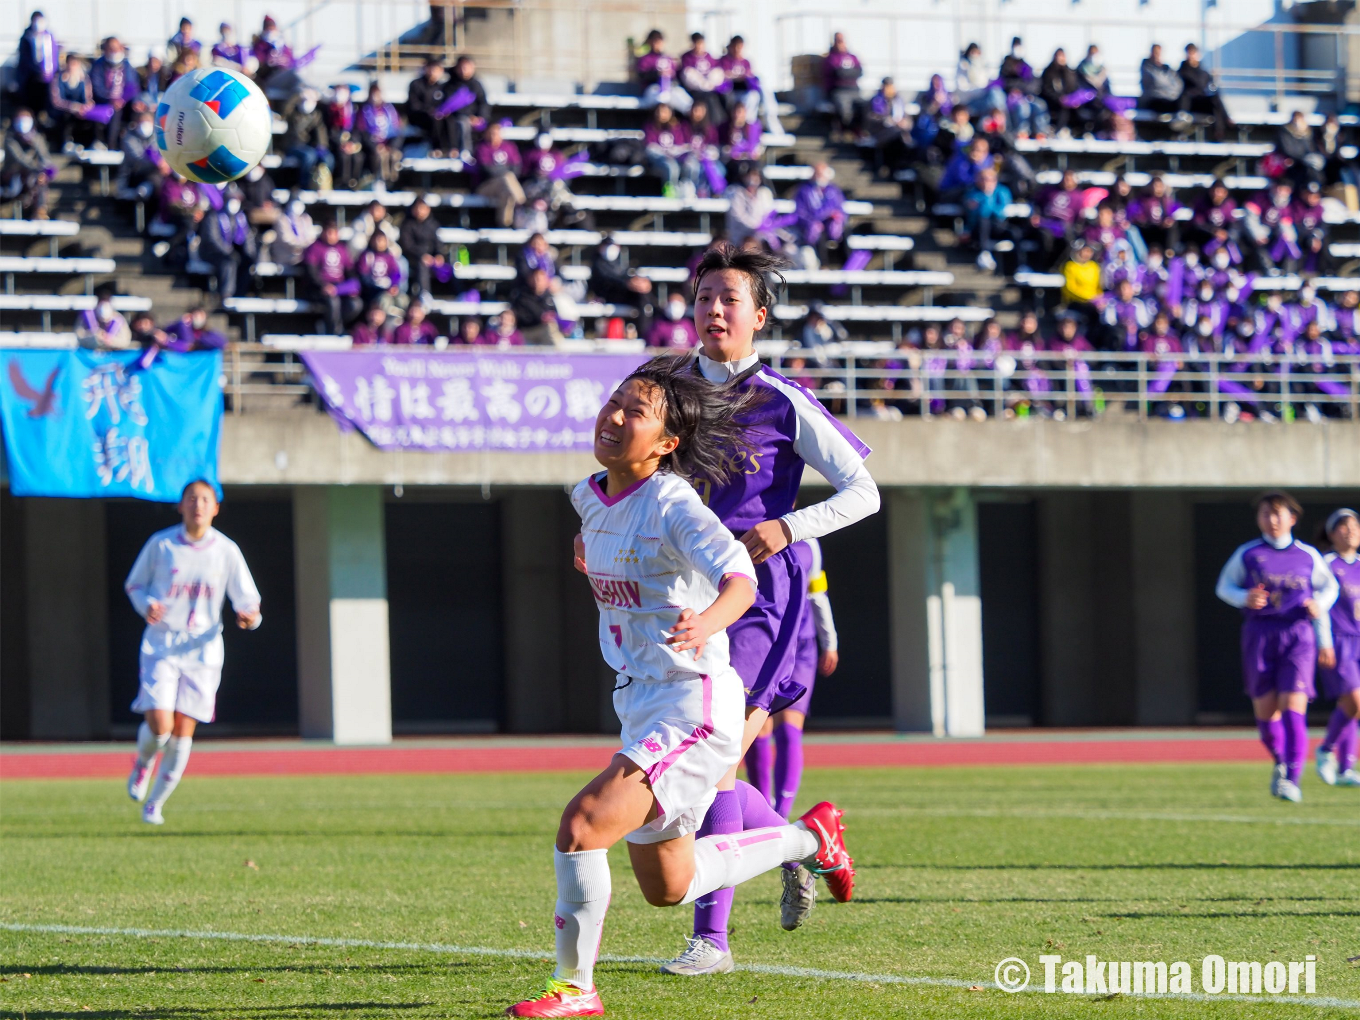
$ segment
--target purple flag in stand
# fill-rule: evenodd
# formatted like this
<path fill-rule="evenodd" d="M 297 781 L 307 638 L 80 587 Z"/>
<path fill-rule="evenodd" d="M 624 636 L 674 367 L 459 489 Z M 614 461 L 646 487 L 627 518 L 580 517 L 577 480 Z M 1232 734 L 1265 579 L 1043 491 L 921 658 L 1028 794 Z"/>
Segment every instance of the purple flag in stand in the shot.
<path fill-rule="evenodd" d="M 94 122 L 106 125 L 110 123 L 113 117 L 115 111 L 113 106 L 108 104 L 93 104 L 83 115 L 83 119 Z"/>
<path fill-rule="evenodd" d="M 581 176 L 585 173 L 585 167 L 589 162 L 589 153 L 583 150 L 570 157 L 554 169 L 549 175 L 551 179 L 558 180 L 572 179 Z"/>
<path fill-rule="evenodd" d="M 321 48 L 321 44 L 319 44 L 308 51 L 302 57 L 295 59 L 293 65 L 293 70 L 299 70 L 311 64 L 316 58 Z"/>
<path fill-rule="evenodd" d="M 474 93 L 468 87 L 463 86 L 450 96 L 446 100 L 435 112 L 434 117 L 439 118 L 446 117 L 471 104 L 476 98 Z"/>
<path fill-rule="evenodd" d="M 600 407 L 621 381 L 647 357 L 641 354 L 492 353 L 409 351 L 390 349 L 300 353 L 319 395 L 343 431 L 357 428 L 380 449 L 410 449 L 437 452 L 469 450 L 524 451 L 589 451 L 593 445 L 593 425 Z"/>

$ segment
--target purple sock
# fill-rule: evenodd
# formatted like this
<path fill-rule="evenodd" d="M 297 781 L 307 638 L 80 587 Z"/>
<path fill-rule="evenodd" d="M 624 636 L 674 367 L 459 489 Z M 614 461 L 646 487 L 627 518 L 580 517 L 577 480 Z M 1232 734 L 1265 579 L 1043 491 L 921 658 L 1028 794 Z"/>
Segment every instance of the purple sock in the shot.
<path fill-rule="evenodd" d="M 1257 723 L 1261 741 L 1277 765 L 1281 762 L 1284 745 L 1284 732 L 1283 723 L 1280 719 L 1270 720 L 1257 719 Z"/>
<path fill-rule="evenodd" d="M 695 937 L 706 937 L 723 951 L 729 951 L 727 929 L 734 897 L 734 889 L 729 888 L 717 890 L 695 901 L 694 924 Z M 739 794 L 736 790 L 718 791 L 697 835 L 701 837 L 720 834 L 741 832 L 744 826 Z"/>
<path fill-rule="evenodd" d="M 1334 751 L 1338 760 L 1339 771 L 1343 773 L 1355 766 L 1357 758 L 1357 750 L 1360 743 L 1360 724 L 1353 718 L 1347 726 L 1342 729 L 1334 747 Z"/>
<path fill-rule="evenodd" d="M 745 757 L 745 766 L 749 783 L 769 804 L 772 800 L 772 768 L 774 752 L 773 738 L 767 734 L 755 738 Z M 747 828 L 758 827 L 747 824 Z"/>
<path fill-rule="evenodd" d="M 775 810 L 786 819 L 792 809 L 800 785 L 803 768 L 802 729 L 785 722 L 774 729 L 774 739 L 776 747 L 776 757 L 774 771 Z"/>
<path fill-rule="evenodd" d="M 786 819 L 776 813 L 759 790 L 751 784 L 738 780 L 736 789 L 741 807 L 742 825 L 743 830 L 781 826 L 786 824 Z"/>
<path fill-rule="evenodd" d="M 1330 717 L 1321 748 L 1325 750 L 1334 750 L 1339 737 L 1346 726 L 1352 722 L 1350 717 L 1342 708 L 1336 707 Z"/>
<path fill-rule="evenodd" d="M 1282 714 L 1284 734 L 1284 759 L 1287 769 L 1287 777 L 1291 782 L 1298 783 L 1304 767 L 1308 751 L 1308 741 L 1305 714 L 1285 709 Z"/>

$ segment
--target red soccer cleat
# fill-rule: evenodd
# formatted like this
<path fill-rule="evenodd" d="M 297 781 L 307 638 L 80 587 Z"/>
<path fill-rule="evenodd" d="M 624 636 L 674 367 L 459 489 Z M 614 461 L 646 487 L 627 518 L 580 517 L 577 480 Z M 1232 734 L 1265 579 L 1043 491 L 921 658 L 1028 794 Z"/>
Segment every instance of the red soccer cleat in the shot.
<path fill-rule="evenodd" d="M 841 823 L 843 812 L 832 803 L 823 801 L 815 806 L 798 819 L 818 837 L 820 846 L 815 856 L 815 864 L 810 866 L 810 870 L 824 879 L 834 899 L 838 902 L 848 902 L 852 899 L 855 872 L 852 859 L 845 847 L 843 837 L 844 827 Z"/>
<path fill-rule="evenodd" d="M 604 1009 L 596 990 L 583 991 L 571 983 L 550 978 L 544 992 L 537 996 L 520 1002 L 507 1008 L 505 1012 L 508 1017 L 552 1018 L 588 1016 L 604 1016 Z"/>

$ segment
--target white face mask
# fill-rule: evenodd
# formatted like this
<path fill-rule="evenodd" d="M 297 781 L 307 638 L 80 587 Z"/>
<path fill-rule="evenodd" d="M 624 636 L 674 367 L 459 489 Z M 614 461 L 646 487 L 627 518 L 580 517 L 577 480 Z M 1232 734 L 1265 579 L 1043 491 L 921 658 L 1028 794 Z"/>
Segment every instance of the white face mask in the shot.
<path fill-rule="evenodd" d="M 101 301 L 96 306 L 96 315 L 99 320 L 106 322 L 111 320 L 114 314 L 114 310 L 111 302 L 107 301 Z"/>
<path fill-rule="evenodd" d="M 1205 303 L 1210 302 L 1213 298 L 1213 292 L 1210 290 L 1201 290 L 1199 293 L 1198 298 L 1200 302 Z"/>
<path fill-rule="evenodd" d="M 206 324 L 206 319 L 201 317 L 196 316 L 191 318 L 191 325 L 196 330 L 201 330 L 205 328 Z"/>
<path fill-rule="evenodd" d="M 1281 306 L 1282 301 L 1278 294 L 1272 294 L 1267 300 L 1267 306 L 1270 311 L 1277 312 Z"/>
<path fill-rule="evenodd" d="M 818 187 L 825 187 L 830 184 L 832 179 L 831 175 L 827 174 L 825 175 L 817 175 L 814 180 Z"/>
<path fill-rule="evenodd" d="M 1315 296 L 1313 292 L 1305 289 L 1300 291 L 1300 303 L 1305 306 L 1310 305 L 1313 301 Z"/>
<path fill-rule="evenodd" d="M 1146 265 L 1151 270 L 1156 270 L 1161 268 L 1162 264 L 1162 257 L 1159 253 L 1154 255 L 1149 255 Z"/>
<path fill-rule="evenodd" d="M 1201 336 L 1206 337 L 1210 336 L 1212 332 L 1212 324 L 1208 319 L 1202 318 L 1197 321 L 1197 331 Z"/>
<path fill-rule="evenodd" d="M 125 56 L 122 52 L 116 52 L 114 53 L 110 53 L 107 58 L 109 62 L 115 65 L 123 64 Z"/>
<path fill-rule="evenodd" d="M 612 244 L 605 246 L 604 252 L 604 256 L 607 261 L 613 261 L 617 259 L 620 251 L 619 246 Z"/>
<path fill-rule="evenodd" d="M 550 135 L 546 134 L 542 134 L 537 137 L 536 142 L 537 147 L 541 150 L 550 150 L 552 147 L 552 139 Z"/>
<path fill-rule="evenodd" d="M 241 202 L 237 199 L 232 199 L 227 202 L 226 208 L 228 212 L 233 215 L 239 212 L 241 207 Z"/>
<path fill-rule="evenodd" d="M 256 166 L 252 168 L 248 175 L 248 179 L 253 182 L 261 179 L 264 175 L 264 171 L 262 167 L 257 164 Z"/>
<path fill-rule="evenodd" d="M 316 100 L 308 98 L 303 100 L 300 105 L 303 112 L 309 114 L 315 110 L 317 105 Z"/>
<path fill-rule="evenodd" d="M 33 23 L 33 25 L 35 32 L 42 33 L 46 31 L 46 22 L 43 20 L 39 20 Z"/>
<path fill-rule="evenodd" d="M 1199 257 L 1197 252 L 1192 251 L 1185 253 L 1185 263 L 1188 267 L 1193 268 L 1197 266 L 1199 262 Z"/>
<path fill-rule="evenodd" d="M 276 30 L 271 30 L 263 34 L 263 38 L 271 44 L 277 43 L 279 39 L 279 32 Z"/>
<path fill-rule="evenodd" d="M 1216 252 L 1213 258 L 1213 263 L 1215 267 L 1221 270 L 1227 268 L 1230 263 L 1228 252 L 1219 250 L 1221 251 Z"/>
<path fill-rule="evenodd" d="M 223 31 L 221 40 L 222 45 L 229 48 L 234 46 L 235 41 L 234 32 L 228 31 Z"/>
<path fill-rule="evenodd" d="M 687 307 L 685 301 L 673 301 L 668 304 L 667 313 L 669 318 L 673 321 L 678 321 L 684 318 Z"/>
<path fill-rule="evenodd" d="M 32 118 L 24 117 L 15 120 L 15 130 L 21 135 L 26 135 L 32 131 L 34 124 Z"/>
<path fill-rule="evenodd" d="M 305 204 L 299 200 L 295 200 L 289 204 L 288 209 L 289 213 L 295 217 L 300 217 L 305 211 Z"/>
<path fill-rule="evenodd" d="M 154 130 L 154 126 L 152 122 L 142 122 L 137 125 L 137 133 L 144 138 L 150 138 Z"/>
<path fill-rule="evenodd" d="M 1025 51 L 1023 45 L 1018 45 L 1013 47 L 1011 52 L 1013 57 L 1017 59 L 1024 59 Z"/>

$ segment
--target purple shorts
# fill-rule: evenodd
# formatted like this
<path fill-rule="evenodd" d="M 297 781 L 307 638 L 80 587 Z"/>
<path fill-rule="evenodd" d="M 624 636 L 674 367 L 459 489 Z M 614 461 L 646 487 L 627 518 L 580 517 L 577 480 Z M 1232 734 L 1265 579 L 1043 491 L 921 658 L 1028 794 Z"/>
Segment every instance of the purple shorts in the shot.
<path fill-rule="evenodd" d="M 731 664 L 742 679 L 748 707 L 761 708 L 772 714 L 791 705 L 804 693 L 804 685 L 795 679 L 795 665 L 799 628 L 805 605 L 811 552 L 806 544 L 799 541 L 756 566 L 757 596 L 752 608 L 728 628 Z"/>
<path fill-rule="evenodd" d="M 1343 634 L 1334 633 L 1333 638 L 1337 664 L 1335 669 L 1320 669 L 1323 693 L 1330 699 L 1335 699 L 1347 692 L 1360 690 L 1360 637 Z"/>
<path fill-rule="evenodd" d="M 815 622 L 811 603 L 805 600 L 802 618 L 800 625 L 794 663 L 794 680 L 805 685 L 806 689 L 797 701 L 787 706 L 788 709 L 797 711 L 806 716 L 810 711 L 810 704 L 817 673 L 819 651 L 816 637 Z"/>
<path fill-rule="evenodd" d="M 1316 638 L 1312 623 L 1308 619 L 1285 621 L 1257 617 L 1246 619 L 1242 630 L 1241 645 L 1245 693 L 1253 699 L 1274 693 L 1305 693 L 1310 700 L 1316 696 L 1313 679 L 1316 667 Z"/>

